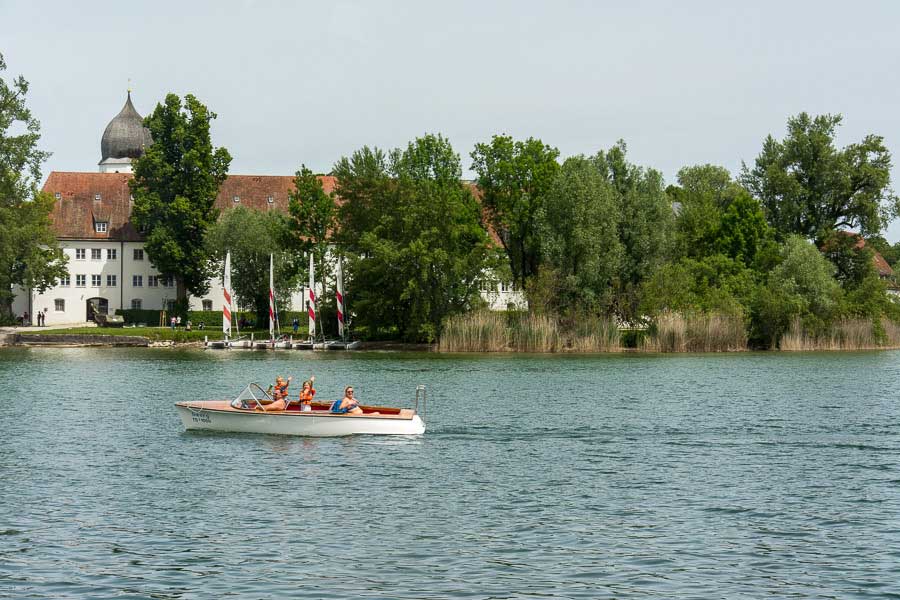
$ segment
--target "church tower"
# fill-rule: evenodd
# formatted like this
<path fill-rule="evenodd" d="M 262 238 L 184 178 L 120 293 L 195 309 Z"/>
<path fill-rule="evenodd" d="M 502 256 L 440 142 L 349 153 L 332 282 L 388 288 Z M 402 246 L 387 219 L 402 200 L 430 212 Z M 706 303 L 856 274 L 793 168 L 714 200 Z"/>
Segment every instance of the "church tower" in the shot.
<path fill-rule="evenodd" d="M 129 90 L 126 102 L 120 112 L 108 124 L 101 139 L 101 159 L 99 166 L 100 173 L 132 173 L 131 161 L 142 155 L 145 147 L 152 143 L 150 131 L 143 126 L 143 119 L 133 106 Z"/>

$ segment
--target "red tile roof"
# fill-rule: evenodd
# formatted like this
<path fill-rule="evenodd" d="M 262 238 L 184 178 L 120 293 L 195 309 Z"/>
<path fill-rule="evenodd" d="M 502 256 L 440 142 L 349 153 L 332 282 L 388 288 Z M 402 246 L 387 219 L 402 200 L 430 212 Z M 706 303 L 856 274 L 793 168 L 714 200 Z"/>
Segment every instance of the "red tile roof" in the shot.
<path fill-rule="evenodd" d="M 105 239 L 117 241 L 142 241 L 142 237 L 130 222 L 131 204 L 131 192 L 128 184 L 132 174 L 88 172 L 59 172 L 53 171 L 43 186 L 43 191 L 59 195 L 51 217 L 56 235 L 61 239 Z M 258 210 L 277 210 L 288 213 L 289 193 L 294 189 L 293 176 L 229 175 L 221 187 L 215 205 L 222 210 L 242 205 Z M 333 192 L 336 178 L 330 176 L 320 176 L 325 192 Z M 96 233 L 94 221 L 108 221 L 108 233 Z"/>
<path fill-rule="evenodd" d="M 873 262 L 880 277 L 885 278 L 892 277 L 894 273 L 892 268 L 878 251 L 873 248 Z M 855 249 L 860 249 L 865 247 L 866 245 L 865 239 L 859 234 L 855 232 L 842 230 L 837 232 L 846 236 L 856 238 Z"/>

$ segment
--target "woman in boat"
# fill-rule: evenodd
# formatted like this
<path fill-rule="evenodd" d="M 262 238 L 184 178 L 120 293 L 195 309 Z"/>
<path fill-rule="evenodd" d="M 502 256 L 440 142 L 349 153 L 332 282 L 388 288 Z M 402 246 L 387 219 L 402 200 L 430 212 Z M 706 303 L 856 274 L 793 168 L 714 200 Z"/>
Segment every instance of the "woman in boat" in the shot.
<path fill-rule="evenodd" d="M 316 392 L 316 390 L 312 387 L 315 381 L 315 376 L 311 376 L 309 380 L 304 381 L 299 397 L 302 412 L 308 412 L 312 410 L 311 403 Z"/>
<path fill-rule="evenodd" d="M 362 415 L 363 411 L 360 407 L 358 402 L 354 397 L 354 391 L 352 386 L 347 386 L 345 389 L 345 394 L 343 400 L 336 401 L 331 405 L 331 413 L 343 414 Z"/>

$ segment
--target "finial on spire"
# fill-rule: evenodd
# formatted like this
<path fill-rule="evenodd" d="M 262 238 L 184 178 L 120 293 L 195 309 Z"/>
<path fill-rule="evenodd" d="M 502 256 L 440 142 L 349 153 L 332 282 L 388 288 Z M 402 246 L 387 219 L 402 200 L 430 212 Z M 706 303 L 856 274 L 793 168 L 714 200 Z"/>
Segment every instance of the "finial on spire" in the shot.
<path fill-rule="evenodd" d="M 128 78 L 128 84 L 127 91 L 130 96 L 131 90 L 132 92 L 131 80 L 132 79 Z"/>

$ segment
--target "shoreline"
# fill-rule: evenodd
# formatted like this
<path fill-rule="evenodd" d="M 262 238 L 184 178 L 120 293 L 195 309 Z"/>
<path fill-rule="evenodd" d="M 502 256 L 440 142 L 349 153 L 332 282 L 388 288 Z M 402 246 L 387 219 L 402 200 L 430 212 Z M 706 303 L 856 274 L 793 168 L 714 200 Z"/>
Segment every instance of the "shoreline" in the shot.
<path fill-rule="evenodd" d="M 144 336 L 131 336 L 103 334 L 0 333 L 0 347 L 53 347 L 57 348 L 120 347 L 136 347 L 182 349 L 205 349 L 203 341 L 152 340 Z M 533 352 L 514 350 L 495 351 L 439 352 L 437 344 L 384 341 L 367 341 L 360 344 L 358 351 L 418 352 L 453 355 L 466 354 L 478 355 L 509 354 L 603 355 L 630 354 L 695 354 L 699 352 L 643 352 L 636 348 L 623 348 L 613 351 L 584 351 L 568 348 L 553 352 Z M 898 350 L 900 346 L 879 346 L 863 348 L 838 348 L 795 350 L 756 350 L 748 348 L 735 350 L 708 352 L 703 354 L 735 354 L 749 352 L 777 353 L 832 352 L 864 352 Z M 255 349 L 250 351 L 267 351 L 270 349 Z"/>

